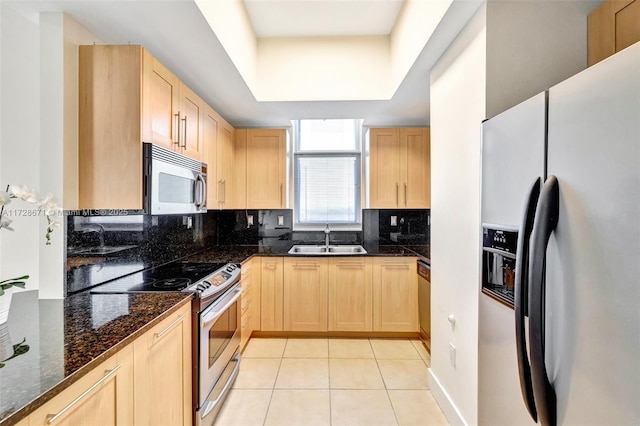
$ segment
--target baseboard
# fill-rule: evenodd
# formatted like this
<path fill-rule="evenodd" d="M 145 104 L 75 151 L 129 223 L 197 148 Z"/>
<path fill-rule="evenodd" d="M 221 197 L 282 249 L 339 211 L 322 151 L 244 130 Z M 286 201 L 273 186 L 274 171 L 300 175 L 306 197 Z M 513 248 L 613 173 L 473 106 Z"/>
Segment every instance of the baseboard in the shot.
<path fill-rule="evenodd" d="M 468 424 L 463 417 L 451 399 L 449 395 L 443 387 L 431 368 L 429 368 L 429 388 L 434 398 L 440 407 L 450 425 L 460 425 L 467 426 Z"/>

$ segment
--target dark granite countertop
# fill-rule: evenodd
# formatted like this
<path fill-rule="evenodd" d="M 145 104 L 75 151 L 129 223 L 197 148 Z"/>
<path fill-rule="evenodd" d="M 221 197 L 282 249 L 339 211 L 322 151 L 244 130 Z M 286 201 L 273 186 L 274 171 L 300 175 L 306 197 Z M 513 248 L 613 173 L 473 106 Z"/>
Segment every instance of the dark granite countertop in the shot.
<path fill-rule="evenodd" d="M 192 299 L 192 295 L 184 293 L 104 294 L 79 293 L 62 300 L 39 300 L 37 291 L 14 293 L 8 323 L 0 327 L 0 343 L 9 338 L 14 345 L 21 343 L 30 347 L 26 353 L 3 362 L 5 367 L 0 368 L 0 426 L 8 426 L 16 423 L 108 358 Z"/>
<path fill-rule="evenodd" d="M 239 264 L 256 255 L 263 256 L 294 256 L 298 257 L 301 255 L 292 255 L 288 254 L 289 249 L 295 244 L 290 241 L 283 241 L 284 244 L 267 246 L 263 245 L 235 245 L 217 246 L 188 257 L 186 260 L 190 262 L 227 263 L 235 263 Z M 430 245 L 424 245 L 416 246 L 390 245 L 362 244 L 368 254 L 360 255 L 349 255 L 352 256 L 406 256 L 417 257 L 429 264 L 430 264 Z M 302 255 L 309 257 L 315 256 L 313 255 Z M 315 255 L 325 257 L 327 255 Z"/>

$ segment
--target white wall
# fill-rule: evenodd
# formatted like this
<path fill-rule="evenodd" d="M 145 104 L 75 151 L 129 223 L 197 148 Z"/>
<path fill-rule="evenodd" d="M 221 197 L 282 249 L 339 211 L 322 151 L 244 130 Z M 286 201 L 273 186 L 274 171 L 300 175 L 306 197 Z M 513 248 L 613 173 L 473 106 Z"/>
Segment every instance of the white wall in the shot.
<path fill-rule="evenodd" d="M 2 113 L 0 117 L 0 185 L 5 189 L 6 185 L 26 185 L 38 189 L 40 182 L 40 86 L 39 25 L 27 19 L 0 3 L 1 12 L 0 41 L 1 72 L 2 78 L 0 82 L 0 101 Z M 31 277 L 27 282 L 27 289 L 36 289 L 39 281 L 39 246 L 45 243 L 45 230 L 36 216 L 12 216 L 14 232 L 0 229 L 0 244 L 2 248 L 2 256 L 0 260 L 0 279 L 11 278 L 26 274 Z M 34 213 L 33 206 L 15 199 L 6 209 L 5 213 L 24 214 Z"/>
<path fill-rule="evenodd" d="M 257 84 L 254 94 L 257 99 L 273 101 L 330 100 L 366 100 L 389 99 L 395 90 L 391 83 L 389 52 L 389 37 L 385 36 L 361 37 L 318 37 L 296 38 L 277 38 L 259 39 L 258 44 L 257 66 L 259 70 Z"/>
<path fill-rule="evenodd" d="M 478 328 L 478 309 L 480 262 L 480 160 L 481 121 L 485 118 L 486 56 L 486 7 L 483 5 L 434 66 L 430 75 L 431 105 L 431 166 L 432 188 L 431 226 L 432 306 L 431 389 L 451 423 L 477 424 Z M 456 367 L 451 366 L 449 359 L 449 342 L 456 346 Z M 447 319 L 450 314 L 455 317 L 455 327 L 451 327 Z"/>
<path fill-rule="evenodd" d="M 508 1 L 490 0 L 487 4 L 487 117 L 491 117 L 511 107 L 585 69 L 587 65 L 587 15 L 603 1 L 600 0 L 578 0 L 568 1 L 546 0 L 530 0 Z"/>
<path fill-rule="evenodd" d="M 70 210 L 77 207 L 77 96 L 78 78 L 77 45 L 102 42 L 70 18 L 60 13 L 43 13 L 29 20 L 1 3 L 2 12 L 1 43 L 2 73 L 1 88 L 0 173 L 0 184 L 26 184 L 43 194 L 52 193 L 58 198 L 59 204 Z M 0 240 L 3 255 L 0 261 L 0 278 L 29 274 L 27 289 L 39 289 L 39 298 L 62 298 L 65 269 L 63 255 L 65 243 L 63 226 L 54 230 L 50 247 L 45 245 L 46 220 L 42 217 L 16 217 L 13 234 L 2 229 Z M 10 206 L 14 208 L 34 208 L 15 199 Z"/>

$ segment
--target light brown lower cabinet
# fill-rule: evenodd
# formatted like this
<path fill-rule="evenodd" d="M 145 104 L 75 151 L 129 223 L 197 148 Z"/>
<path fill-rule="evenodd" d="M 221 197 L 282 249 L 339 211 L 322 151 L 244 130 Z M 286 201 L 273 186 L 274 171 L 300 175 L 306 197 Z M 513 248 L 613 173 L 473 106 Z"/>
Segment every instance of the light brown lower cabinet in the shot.
<path fill-rule="evenodd" d="M 283 293 L 284 289 L 283 276 L 283 257 L 262 257 L 260 264 L 261 283 L 260 292 L 261 296 L 260 301 L 260 331 L 283 331 Z"/>
<path fill-rule="evenodd" d="M 190 305 L 187 304 L 154 327 L 134 342 L 134 422 L 135 426 L 150 425 L 190 425 L 192 421 L 192 375 L 191 318 Z"/>
<path fill-rule="evenodd" d="M 284 322 L 283 326 L 285 331 L 309 331 L 318 332 L 327 331 L 328 299 L 327 295 L 328 289 L 328 277 L 329 259 L 323 258 L 306 258 L 286 257 L 284 261 Z"/>
<path fill-rule="evenodd" d="M 244 262 L 241 266 L 241 275 L 243 292 L 241 298 L 241 334 L 240 351 L 244 348 L 253 331 L 260 329 L 260 280 L 260 271 L 261 263 L 260 259 L 255 257 L 250 260 Z"/>
<path fill-rule="evenodd" d="M 351 258 L 332 258 L 329 262 L 328 289 L 328 331 L 350 331 L 359 332 L 372 331 L 372 259 L 365 257 L 353 257 Z"/>
<path fill-rule="evenodd" d="M 98 366 L 21 421 L 18 425 L 66 425 L 70 426 L 85 425 L 192 425 L 192 413 L 191 304 L 187 304 Z"/>
<path fill-rule="evenodd" d="M 38 408 L 19 424 L 38 425 L 70 426 L 83 425 L 129 425 L 134 423 L 133 372 L 133 344 L 130 344 L 81 378 L 55 397 Z"/>
<path fill-rule="evenodd" d="M 419 332 L 418 307 L 418 284 L 416 271 L 417 257 L 375 257 L 373 261 L 373 331 L 396 332 Z"/>

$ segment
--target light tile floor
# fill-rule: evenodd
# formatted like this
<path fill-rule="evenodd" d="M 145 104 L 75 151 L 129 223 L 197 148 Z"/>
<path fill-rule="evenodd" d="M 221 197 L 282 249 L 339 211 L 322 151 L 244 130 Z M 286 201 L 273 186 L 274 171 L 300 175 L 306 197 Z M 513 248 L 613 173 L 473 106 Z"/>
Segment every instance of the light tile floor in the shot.
<path fill-rule="evenodd" d="M 345 426 L 368 425 L 447 425 L 446 419 L 428 389 L 427 376 L 431 357 L 419 340 L 403 339 L 381 339 L 255 338 L 250 340 L 244 351 L 239 375 L 216 421 L 215 425 L 246 426 L 258 425 L 295 426 L 320 425 Z"/>

